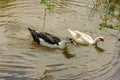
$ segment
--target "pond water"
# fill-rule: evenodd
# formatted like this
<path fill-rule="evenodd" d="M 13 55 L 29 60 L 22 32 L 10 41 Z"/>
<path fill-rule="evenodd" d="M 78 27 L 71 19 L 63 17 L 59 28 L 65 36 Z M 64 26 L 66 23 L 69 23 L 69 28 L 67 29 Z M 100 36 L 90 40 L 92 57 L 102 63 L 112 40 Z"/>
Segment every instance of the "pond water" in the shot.
<path fill-rule="evenodd" d="M 94 38 L 100 35 L 101 36 L 105 37 L 106 41 L 105 43 L 99 42 L 98 46 L 103 49 L 102 51 L 98 48 L 96 48 L 93 46 L 73 45 L 69 44 L 67 50 L 65 51 L 56 49 L 52 49 L 40 46 L 34 42 L 27 28 L 29 27 L 36 30 L 43 31 L 45 9 L 43 5 L 41 7 L 40 2 L 40 0 L 0 0 L 0 55 L 0 80 L 36 80 L 34 79 L 43 80 L 120 80 L 120 55 L 120 41 L 118 41 L 119 32 L 117 30 L 113 30 L 104 28 L 101 30 L 98 29 L 98 25 L 101 21 L 99 17 L 99 12 L 94 15 L 95 16 L 90 16 L 91 14 L 91 9 L 93 6 L 93 2 L 90 0 L 56 0 L 56 3 L 60 3 L 55 5 L 55 7 L 53 12 L 51 13 L 47 12 L 46 17 L 44 31 L 55 35 L 61 38 L 62 39 L 67 36 L 70 36 L 69 31 L 68 33 L 67 28 L 69 28 L 81 31 L 86 33 L 90 35 Z"/>

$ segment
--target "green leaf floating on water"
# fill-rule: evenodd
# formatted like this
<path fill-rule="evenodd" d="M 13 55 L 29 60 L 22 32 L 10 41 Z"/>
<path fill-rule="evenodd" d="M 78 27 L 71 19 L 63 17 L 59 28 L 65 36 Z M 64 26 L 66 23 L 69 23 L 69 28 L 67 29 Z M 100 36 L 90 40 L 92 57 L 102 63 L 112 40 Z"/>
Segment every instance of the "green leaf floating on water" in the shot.
<path fill-rule="evenodd" d="M 47 7 L 45 8 L 51 12 L 53 11 L 55 5 L 53 4 L 51 0 L 47 1 L 48 0 L 41 0 L 40 4 L 43 4 Z"/>
<path fill-rule="evenodd" d="M 55 5 L 49 4 L 47 4 L 47 8 L 49 11 L 53 11 L 53 9 Z"/>
<path fill-rule="evenodd" d="M 41 0 L 40 4 L 47 4 L 47 1 L 45 0 Z"/>
<path fill-rule="evenodd" d="M 112 29 L 120 30 L 120 24 L 116 25 L 109 24 L 105 23 L 101 23 L 99 24 L 100 28 L 99 28 L 101 31 L 102 27 L 104 27 Z"/>

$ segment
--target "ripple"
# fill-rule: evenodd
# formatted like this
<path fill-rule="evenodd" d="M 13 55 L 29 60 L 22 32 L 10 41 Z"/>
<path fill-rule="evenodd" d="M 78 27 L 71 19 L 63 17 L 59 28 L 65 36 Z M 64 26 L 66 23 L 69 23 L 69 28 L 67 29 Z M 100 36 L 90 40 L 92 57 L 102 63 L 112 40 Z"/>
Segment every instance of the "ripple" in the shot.
<path fill-rule="evenodd" d="M 42 31 L 42 28 L 44 20 L 44 6 L 40 5 L 39 1 L 35 1 L 31 0 L 30 1 L 26 0 L 21 1 L 21 0 L 15 1 L 17 0 L 11 0 L 7 2 L 3 0 L 1 1 L 0 2 L 0 35 L 1 39 L 0 40 L 0 71 L 1 79 L 6 80 L 32 80 L 37 78 L 41 80 L 46 78 L 58 80 L 112 80 L 116 80 L 120 78 L 119 75 L 120 64 L 119 55 L 120 50 L 119 48 L 119 44 L 118 37 L 116 41 L 116 39 L 117 33 L 116 35 L 116 30 L 105 29 L 100 31 L 97 29 L 98 24 L 100 21 L 97 16 L 91 21 L 88 20 L 88 15 L 89 17 L 90 10 L 92 7 L 92 2 L 89 0 L 70 0 L 72 1 L 66 0 L 60 0 L 55 2 L 56 6 L 53 13 L 48 13 L 46 14 L 45 29 L 46 32 L 49 32 L 58 36 L 62 39 L 67 36 L 70 36 L 68 32 L 67 33 L 67 28 L 75 29 L 83 32 L 87 33 L 95 38 L 99 35 L 101 35 L 105 37 L 107 41 L 106 43 L 99 43 L 100 48 L 96 48 L 92 46 L 85 46 L 77 45 L 79 46 L 71 45 L 67 45 L 69 46 L 68 50 L 62 51 L 63 50 L 52 49 L 45 47 L 40 46 L 33 41 L 27 29 L 28 27 L 32 27 L 32 28 L 37 30 Z"/>

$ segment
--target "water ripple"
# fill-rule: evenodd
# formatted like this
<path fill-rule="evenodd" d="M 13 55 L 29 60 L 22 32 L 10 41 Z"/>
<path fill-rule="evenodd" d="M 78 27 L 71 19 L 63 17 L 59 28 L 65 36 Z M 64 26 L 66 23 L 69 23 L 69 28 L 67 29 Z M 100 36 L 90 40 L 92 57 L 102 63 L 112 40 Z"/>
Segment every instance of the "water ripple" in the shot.
<path fill-rule="evenodd" d="M 93 18 L 92 22 L 88 20 L 88 16 L 92 7 L 92 2 L 89 0 L 60 0 L 55 2 L 56 5 L 53 13 L 48 13 L 46 14 L 45 29 L 46 32 L 49 32 L 58 36 L 62 39 L 67 36 L 70 36 L 67 30 L 67 28 L 69 28 L 81 31 L 87 33 L 95 38 L 96 37 L 100 35 L 104 36 L 106 38 L 107 42 L 98 44 L 102 50 L 99 55 L 98 49 L 92 46 L 83 46 L 67 45 L 69 46 L 68 50 L 62 51 L 63 50 L 52 49 L 48 49 L 50 48 L 40 46 L 34 42 L 27 29 L 28 27 L 32 27 L 34 29 L 41 31 L 44 21 L 44 13 L 45 15 L 44 8 L 46 6 L 40 5 L 39 1 L 35 0 L 12 0 L 8 1 L 2 0 L 0 3 L 0 38 L 1 36 L 0 43 L 0 76 L 1 74 L 0 79 L 7 80 L 32 80 L 36 78 L 39 80 L 49 79 L 50 80 L 52 79 L 57 80 L 119 80 L 120 78 L 119 76 L 120 62 L 119 54 L 120 50 L 119 48 L 120 46 L 116 32 L 118 31 L 107 29 L 99 31 L 97 26 L 100 21 L 98 17 Z"/>

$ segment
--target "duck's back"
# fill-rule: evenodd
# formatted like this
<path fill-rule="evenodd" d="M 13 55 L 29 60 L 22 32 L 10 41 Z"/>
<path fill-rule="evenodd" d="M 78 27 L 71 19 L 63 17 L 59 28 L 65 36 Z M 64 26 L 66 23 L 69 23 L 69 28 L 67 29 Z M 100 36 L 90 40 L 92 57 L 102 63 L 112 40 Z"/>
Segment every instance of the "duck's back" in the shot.
<path fill-rule="evenodd" d="M 93 42 L 93 41 L 92 37 L 87 34 L 77 31 L 74 31 L 80 35 L 79 39 L 80 38 L 85 42 L 89 44 L 89 43 Z"/>
<path fill-rule="evenodd" d="M 47 42 L 51 44 L 58 44 L 60 41 L 61 40 L 57 37 L 51 34 L 44 32 L 40 32 L 37 34 L 39 38 L 41 38 L 45 40 L 45 42 Z"/>

